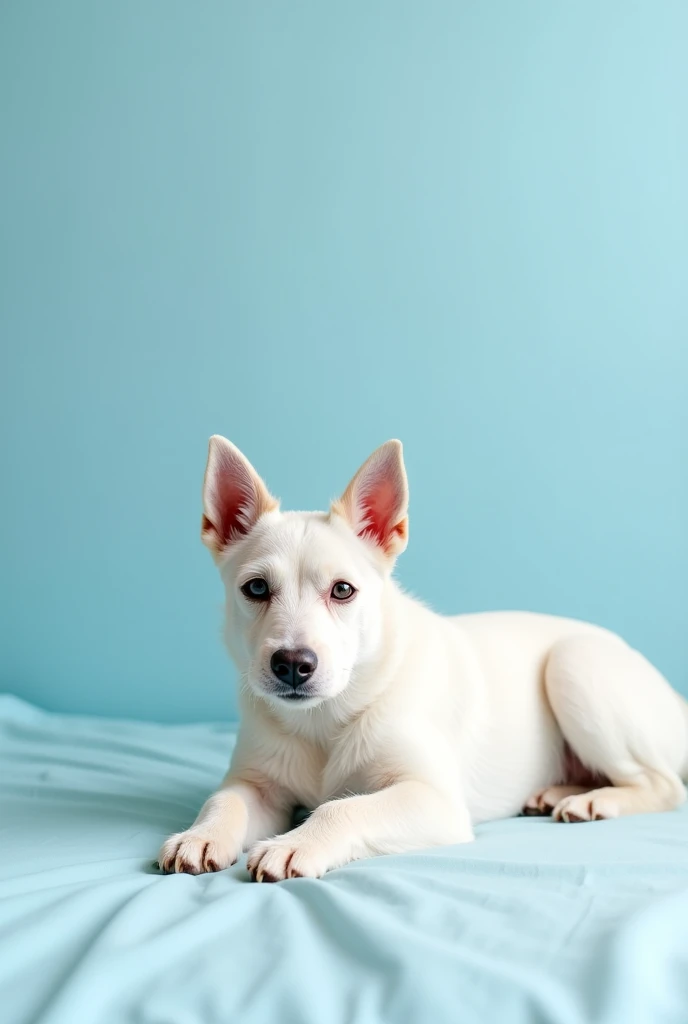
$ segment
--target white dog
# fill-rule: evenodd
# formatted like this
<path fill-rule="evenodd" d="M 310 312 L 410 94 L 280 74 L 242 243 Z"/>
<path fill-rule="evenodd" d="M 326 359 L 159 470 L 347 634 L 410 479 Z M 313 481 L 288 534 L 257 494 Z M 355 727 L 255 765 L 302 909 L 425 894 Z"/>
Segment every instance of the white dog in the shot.
<path fill-rule="evenodd" d="M 394 561 L 407 544 L 407 481 L 399 441 L 386 442 L 366 462 L 328 513 L 283 512 L 244 456 L 224 437 L 211 438 L 203 494 L 202 538 L 216 560 L 226 588 L 226 642 L 240 672 L 242 724 L 228 775 L 188 830 L 168 838 L 158 856 L 163 871 L 197 873 L 224 869 L 248 849 L 248 868 L 257 882 L 318 875 L 354 859 L 472 840 L 472 823 L 524 813 L 552 814 L 560 822 L 576 822 L 675 808 L 686 798 L 682 779 L 688 775 L 688 705 L 643 656 L 607 630 L 575 621 L 529 613 L 492 613 L 443 618 L 403 592 L 391 577 Z M 314 810 L 303 824 L 289 832 L 292 810 L 298 804 Z"/>

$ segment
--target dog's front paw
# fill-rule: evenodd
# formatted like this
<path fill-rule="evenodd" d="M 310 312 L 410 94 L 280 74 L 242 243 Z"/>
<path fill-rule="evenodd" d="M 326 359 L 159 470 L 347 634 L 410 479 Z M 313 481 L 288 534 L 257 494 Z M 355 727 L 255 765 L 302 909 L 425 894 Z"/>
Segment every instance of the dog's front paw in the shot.
<path fill-rule="evenodd" d="M 178 873 L 197 874 L 219 871 L 234 864 L 238 858 L 239 850 L 232 844 L 211 835 L 189 830 L 169 837 L 163 845 L 158 856 L 159 868 L 166 873 Z"/>
<path fill-rule="evenodd" d="M 298 830 L 283 836 L 258 842 L 251 848 L 247 861 L 247 867 L 254 881 L 261 882 L 276 882 L 289 878 L 307 877 L 316 878 L 320 877 L 330 868 L 336 866 L 339 861 L 335 861 L 321 842 L 297 835 Z"/>

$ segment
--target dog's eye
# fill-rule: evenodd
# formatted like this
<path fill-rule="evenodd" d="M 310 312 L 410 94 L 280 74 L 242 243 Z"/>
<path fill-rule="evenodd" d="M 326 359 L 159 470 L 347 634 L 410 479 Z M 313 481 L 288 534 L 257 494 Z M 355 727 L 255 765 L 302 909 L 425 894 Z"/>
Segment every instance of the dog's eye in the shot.
<path fill-rule="evenodd" d="M 269 586 L 266 580 L 260 577 L 255 577 L 246 582 L 241 588 L 242 593 L 249 599 L 257 601 L 265 601 L 269 599 L 270 595 L 270 591 Z"/>
<path fill-rule="evenodd" d="M 341 601 L 349 600 L 356 592 L 354 587 L 346 581 L 338 581 L 333 586 L 331 592 L 331 597 L 336 600 Z"/>

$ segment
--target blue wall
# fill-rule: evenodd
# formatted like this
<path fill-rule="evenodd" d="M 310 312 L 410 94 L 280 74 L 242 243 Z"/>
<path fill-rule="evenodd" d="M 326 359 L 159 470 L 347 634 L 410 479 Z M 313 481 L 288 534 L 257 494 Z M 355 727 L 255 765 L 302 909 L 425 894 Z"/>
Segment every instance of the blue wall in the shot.
<path fill-rule="evenodd" d="M 209 557 L 198 541 L 201 481 L 208 434 L 222 431 L 244 450 L 288 507 L 324 507 L 374 446 L 393 435 L 405 441 L 412 496 L 411 543 L 398 568 L 401 580 L 444 612 L 517 606 L 591 618 L 622 632 L 688 690 L 688 260 L 687 5 L 684 1 L 598 4 L 414 2 L 334 3 L 20 2 L 0 10 L 2 439 L 0 686 L 51 708 L 176 720 L 229 716 L 233 713 L 232 674 L 219 642 L 221 590 Z"/>

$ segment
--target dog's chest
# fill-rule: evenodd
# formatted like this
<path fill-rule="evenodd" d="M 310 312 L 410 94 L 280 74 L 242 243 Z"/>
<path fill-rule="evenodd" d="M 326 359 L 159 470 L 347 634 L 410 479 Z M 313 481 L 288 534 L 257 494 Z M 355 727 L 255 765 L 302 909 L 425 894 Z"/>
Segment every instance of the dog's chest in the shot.
<path fill-rule="evenodd" d="M 371 791 L 369 774 L 361 769 L 350 771 L 342 770 L 339 765 L 331 765 L 326 762 L 321 771 L 317 775 L 301 779 L 297 795 L 299 803 L 311 810 L 330 800 Z"/>
<path fill-rule="evenodd" d="M 310 743 L 307 756 L 300 759 L 302 765 L 311 769 L 300 778 L 298 797 L 306 806 L 312 809 L 328 800 L 335 799 L 354 794 L 361 794 L 379 788 L 373 780 L 376 774 L 374 768 L 375 760 L 370 750 L 362 749 L 359 735 L 343 733 L 325 740 Z"/>
<path fill-rule="evenodd" d="M 379 763 L 369 750 L 363 750 L 357 740 L 346 741 L 340 736 L 337 741 L 326 744 L 305 741 L 302 736 L 299 743 L 293 743 L 298 752 L 293 747 L 289 756 L 282 757 L 278 776 L 283 784 L 287 784 L 296 805 L 312 811 L 327 801 L 372 792 L 391 784 L 395 780 L 382 770 Z"/>

